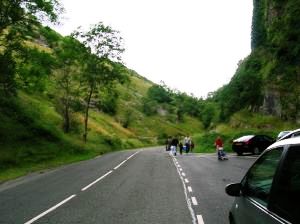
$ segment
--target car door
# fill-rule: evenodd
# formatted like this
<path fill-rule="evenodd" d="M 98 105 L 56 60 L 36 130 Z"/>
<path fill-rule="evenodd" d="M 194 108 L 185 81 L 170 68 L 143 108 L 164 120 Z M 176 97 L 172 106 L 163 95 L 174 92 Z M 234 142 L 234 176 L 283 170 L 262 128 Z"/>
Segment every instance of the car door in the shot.
<path fill-rule="evenodd" d="M 246 175 L 242 182 L 242 196 L 236 198 L 235 202 L 233 206 L 234 219 L 235 223 L 251 224 L 260 223 L 264 224 L 273 223 L 281 223 L 276 220 L 272 215 L 271 217 L 268 207 L 269 200 L 274 176 L 275 176 L 277 168 L 281 158 L 283 148 L 281 147 L 267 152 L 260 157 L 249 170 Z"/>
<path fill-rule="evenodd" d="M 272 193 L 269 206 L 270 210 L 276 214 L 280 218 L 278 219 L 283 219 L 288 221 L 292 223 L 300 223 L 300 214 L 299 210 L 300 194 L 300 145 L 294 145 L 289 147 L 282 166 L 281 171 L 278 177 L 278 181 L 275 182 Z"/>

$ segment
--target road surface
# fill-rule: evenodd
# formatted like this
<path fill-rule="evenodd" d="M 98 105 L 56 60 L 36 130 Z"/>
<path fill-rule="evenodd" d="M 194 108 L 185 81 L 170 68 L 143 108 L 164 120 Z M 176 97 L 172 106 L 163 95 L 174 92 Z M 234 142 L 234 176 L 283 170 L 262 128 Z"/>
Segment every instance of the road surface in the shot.
<path fill-rule="evenodd" d="M 190 223 L 195 224 L 217 224 L 228 223 L 228 213 L 233 199 L 225 194 L 224 188 L 228 183 L 240 181 L 248 168 L 254 161 L 255 157 L 249 156 L 237 157 L 229 154 L 229 161 L 217 161 L 215 154 L 184 154 L 173 157 L 161 147 L 151 148 L 110 153 L 91 160 L 69 165 L 43 173 L 34 174 L 0 185 L 0 224 L 7 224 L 47 224 L 69 223 L 92 224 L 96 223 L 107 224 L 149 224 L 169 223 L 176 224 Z"/>

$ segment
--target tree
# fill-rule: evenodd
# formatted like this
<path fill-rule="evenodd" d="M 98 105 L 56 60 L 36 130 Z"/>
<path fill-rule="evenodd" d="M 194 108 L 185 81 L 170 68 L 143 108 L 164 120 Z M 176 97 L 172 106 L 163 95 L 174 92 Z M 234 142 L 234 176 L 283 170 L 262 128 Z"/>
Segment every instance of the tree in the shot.
<path fill-rule="evenodd" d="M 29 24 L 32 18 L 28 15 L 33 15 L 37 17 L 41 20 L 49 19 L 51 22 L 55 22 L 58 20 L 58 16 L 63 10 L 59 1 L 55 0 L 0 0 L 0 34 L 9 26 L 14 26 L 18 24 Z"/>
<path fill-rule="evenodd" d="M 122 46 L 122 39 L 119 35 L 119 32 L 115 30 L 108 26 L 106 26 L 101 22 L 97 23 L 99 24 L 92 25 L 89 31 L 85 32 L 80 28 L 71 35 L 78 38 L 85 45 L 88 50 L 89 54 L 86 55 L 85 60 L 85 65 L 83 73 L 81 79 L 81 84 L 86 93 L 84 98 L 85 104 L 84 127 L 84 132 L 83 136 L 85 143 L 87 140 L 89 111 L 92 97 L 100 88 L 98 87 L 111 85 L 117 81 L 122 82 L 124 79 L 122 72 L 123 67 L 121 63 L 115 63 L 111 60 L 121 61 L 121 55 L 124 51 L 124 48 Z"/>
<path fill-rule="evenodd" d="M 85 53 L 87 49 L 80 42 L 72 37 L 68 36 L 62 39 L 62 40 L 55 49 L 55 52 L 57 60 L 56 65 L 57 69 L 55 77 L 55 82 L 57 85 L 57 89 L 60 94 L 57 94 L 59 99 L 57 104 L 58 110 L 63 116 L 63 129 L 66 134 L 70 131 L 70 125 L 71 107 L 73 102 L 78 101 L 78 94 L 79 96 L 78 87 L 79 85 L 78 78 L 75 76 L 79 74 L 78 69 L 80 69 L 80 61 Z"/>
<path fill-rule="evenodd" d="M 36 24 L 37 20 L 44 20 L 49 19 L 49 21 L 54 22 L 58 21 L 58 16 L 63 10 L 58 1 L 56 0 L 0 0 L 0 47 L 2 50 L 0 53 L 0 62 L 1 66 L 0 73 L 0 83 L 0 94 L 3 93 L 8 96 L 16 93 L 16 85 L 15 78 L 17 70 L 16 67 L 16 61 L 21 62 L 26 53 L 22 44 L 22 42 L 27 37 L 26 33 L 31 30 L 32 24 Z"/>

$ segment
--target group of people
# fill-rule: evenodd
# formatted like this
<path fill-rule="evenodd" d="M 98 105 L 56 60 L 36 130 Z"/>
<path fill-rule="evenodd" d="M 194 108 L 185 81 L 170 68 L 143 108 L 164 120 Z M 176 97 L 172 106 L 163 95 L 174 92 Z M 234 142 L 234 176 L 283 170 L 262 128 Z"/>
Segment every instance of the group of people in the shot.
<path fill-rule="evenodd" d="M 190 136 L 186 136 L 181 140 L 179 140 L 176 136 L 174 137 L 168 137 L 167 141 L 166 142 L 166 150 L 169 151 L 170 151 L 170 153 L 176 156 L 177 152 L 177 149 L 179 149 L 180 156 L 181 154 L 182 156 L 183 151 L 185 151 L 185 153 L 189 153 L 190 150 L 192 152 L 194 148 L 194 143 L 191 138 Z"/>
<path fill-rule="evenodd" d="M 168 139 L 166 141 L 166 151 L 170 151 L 171 154 L 175 156 L 176 156 L 178 147 L 179 148 L 179 152 L 181 156 L 184 150 L 187 153 L 189 153 L 189 151 L 193 151 L 195 145 L 190 136 L 186 136 L 181 140 L 179 140 L 176 136 L 174 137 L 168 137 Z M 223 148 L 223 142 L 220 136 L 218 136 L 215 141 L 214 144 L 216 149 L 217 155 L 219 160 L 226 160 L 227 158 Z"/>

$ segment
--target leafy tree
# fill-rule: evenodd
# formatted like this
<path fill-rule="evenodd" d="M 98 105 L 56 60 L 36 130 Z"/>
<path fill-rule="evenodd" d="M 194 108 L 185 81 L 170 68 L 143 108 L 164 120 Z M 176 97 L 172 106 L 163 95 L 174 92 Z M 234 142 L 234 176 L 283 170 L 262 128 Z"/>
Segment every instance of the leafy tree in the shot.
<path fill-rule="evenodd" d="M 107 86 L 112 84 L 117 81 L 121 82 L 124 81 L 124 77 L 122 73 L 123 66 L 119 63 L 113 63 L 111 60 L 121 61 L 121 53 L 125 50 L 122 46 L 122 39 L 119 35 L 119 32 L 115 30 L 108 26 L 106 26 L 101 22 L 97 23 L 99 24 L 92 25 L 89 31 L 85 32 L 81 30 L 81 28 L 74 32 L 73 36 L 79 38 L 86 47 L 90 53 L 86 55 L 85 60 L 85 65 L 81 79 L 81 84 L 86 94 L 84 98 L 85 104 L 84 132 L 83 137 L 85 142 L 87 141 L 89 112 L 92 96 L 98 91 L 100 86 Z"/>
<path fill-rule="evenodd" d="M 17 63 L 17 75 L 16 80 L 18 83 L 18 87 L 30 91 L 35 90 L 40 91 L 44 91 L 46 87 L 45 86 L 54 66 L 55 62 L 54 58 L 50 53 L 34 48 L 26 47 L 23 51 L 22 63 Z"/>
<path fill-rule="evenodd" d="M 112 115 L 115 115 L 117 111 L 117 105 L 119 94 L 116 88 L 112 88 L 109 86 L 106 86 L 102 87 L 100 92 L 98 93 L 99 95 L 99 100 L 97 104 L 98 109 L 104 112 L 105 113 Z"/>
<path fill-rule="evenodd" d="M 59 1 L 55 0 L 0 0 L 0 34 L 9 26 L 14 26 L 17 24 L 27 24 L 31 22 L 31 17 L 28 15 L 34 15 L 42 20 L 48 19 L 52 22 L 56 22 L 58 20 L 58 16 L 63 10 Z"/>
<path fill-rule="evenodd" d="M 57 89 L 59 94 L 55 94 L 58 96 L 58 110 L 63 116 L 63 126 L 64 132 L 68 133 L 70 131 L 71 115 L 72 105 L 78 101 L 79 93 L 79 80 L 78 76 L 80 68 L 80 61 L 83 56 L 86 52 L 86 48 L 77 40 L 72 37 L 68 36 L 62 39 L 62 40 L 55 49 L 55 52 L 57 60 L 56 65 L 57 69 L 55 77 L 55 82 L 57 85 Z"/>
<path fill-rule="evenodd" d="M 149 98 L 158 102 L 159 103 L 170 103 L 172 100 L 170 92 L 166 88 L 165 86 L 159 85 L 152 85 L 148 90 L 147 94 Z"/>
<path fill-rule="evenodd" d="M 63 9 L 57 0 L 0 0 L 0 46 L 2 50 L 0 53 L 0 62 L 1 66 L 0 73 L 1 80 L 0 81 L 0 91 L 7 95 L 16 94 L 16 86 L 15 77 L 17 69 L 16 68 L 16 61 L 21 62 L 26 53 L 25 49 L 22 45 L 22 41 L 27 37 L 26 33 L 32 29 L 32 25 L 36 23 L 37 19 L 42 20 L 48 19 L 49 21 L 54 22 L 58 21 L 58 16 Z"/>

